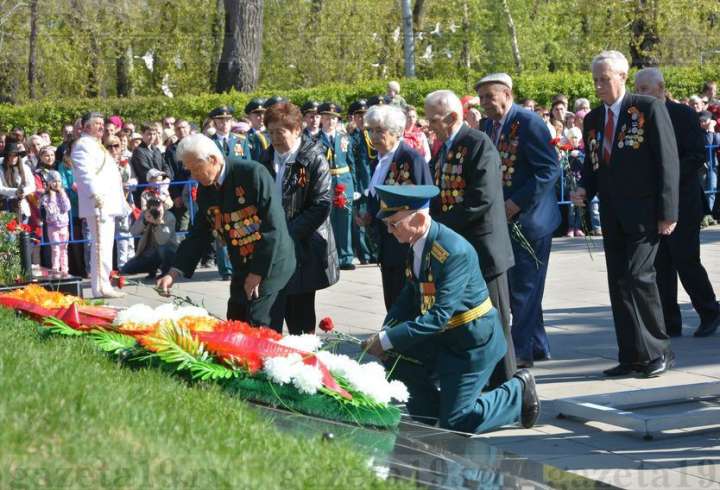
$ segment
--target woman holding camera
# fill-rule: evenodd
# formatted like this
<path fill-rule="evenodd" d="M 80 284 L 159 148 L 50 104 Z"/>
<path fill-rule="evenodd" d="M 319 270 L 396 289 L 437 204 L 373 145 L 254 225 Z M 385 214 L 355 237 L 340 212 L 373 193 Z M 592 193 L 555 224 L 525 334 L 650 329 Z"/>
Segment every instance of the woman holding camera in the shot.
<path fill-rule="evenodd" d="M 31 209 L 27 198 L 33 195 L 36 190 L 35 179 L 29 166 L 22 161 L 26 154 L 23 145 L 14 141 L 8 141 L 5 147 L 4 156 L 0 173 L 0 194 L 4 199 L 5 203 L 2 209 L 17 213 L 19 223 L 27 224 L 31 216 Z"/>
<path fill-rule="evenodd" d="M 329 218 L 333 199 L 329 167 L 322 145 L 311 137 L 302 134 L 303 117 L 299 108 L 288 102 L 280 102 L 271 106 L 264 115 L 264 122 L 273 143 L 261 156 L 261 163 L 269 170 L 275 181 L 275 195 L 281 198 L 286 217 L 289 232 L 294 241 L 297 265 L 293 276 L 279 295 L 271 311 L 271 327 L 281 333 L 284 319 L 291 334 L 314 333 L 316 324 L 315 301 L 315 291 L 328 287 L 338 281 L 339 276 L 337 251 Z"/>

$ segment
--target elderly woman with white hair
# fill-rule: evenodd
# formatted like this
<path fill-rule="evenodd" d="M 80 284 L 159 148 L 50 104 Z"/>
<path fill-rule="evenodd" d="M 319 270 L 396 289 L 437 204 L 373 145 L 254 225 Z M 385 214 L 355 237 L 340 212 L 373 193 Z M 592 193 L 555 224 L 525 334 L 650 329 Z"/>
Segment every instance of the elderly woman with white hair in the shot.
<path fill-rule="evenodd" d="M 409 249 L 407 244 L 401 244 L 390 234 L 381 220 L 374 218 L 381 207 L 380 199 L 375 190 L 376 185 L 421 185 L 432 184 L 429 168 L 424 158 L 416 151 L 401 140 L 405 129 L 406 117 L 399 107 L 391 105 L 376 105 L 369 108 L 364 118 L 365 128 L 378 155 L 378 162 L 374 170 L 368 190 L 368 212 L 363 219 L 364 223 L 371 224 L 377 235 L 378 259 L 381 269 L 385 305 L 388 310 L 398 297 L 405 283 L 405 262 Z"/>
<path fill-rule="evenodd" d="M 275 191 L 276 184 L 267 169 L 257 162 L 242 159 L 236 155 L 225 156 L 215 143 L 205 135 L 193 134 L 182 139 L 178 146 L 176 156 L 199 184 L 197 196 L 197 213 L 190 231 L 179 247 L 173 265 L 168 274 L 158 280 L 157 285 L 165 294 L 180 275 L 191 278 L 200 260 L 216 238 L 226 243 L 233 271 L 227 314 L 227 319 L 245 321 L 254 326 L 269 326 L 271 322 L 270 311 L 279 293 L 286 285 L 296 269 L 295 248 L 289 234 L 280 197 Z"/>

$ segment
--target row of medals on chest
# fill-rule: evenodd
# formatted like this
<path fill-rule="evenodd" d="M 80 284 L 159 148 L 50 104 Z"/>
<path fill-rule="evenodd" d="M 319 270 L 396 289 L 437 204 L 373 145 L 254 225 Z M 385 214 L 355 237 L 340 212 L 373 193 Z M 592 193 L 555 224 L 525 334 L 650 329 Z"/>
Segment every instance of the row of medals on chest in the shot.
<path fill-rule="evenodd" d="M 464 156 L 460 151 L 458 151 L 456 160 L 454 155 L 451 151 L 442 167 L 441 188 L 440 194 L 443 211 L 448 211 L 457 203 L 462 203 L 464 199 L 464 189 L 466 185 L 462 176 Z"/>

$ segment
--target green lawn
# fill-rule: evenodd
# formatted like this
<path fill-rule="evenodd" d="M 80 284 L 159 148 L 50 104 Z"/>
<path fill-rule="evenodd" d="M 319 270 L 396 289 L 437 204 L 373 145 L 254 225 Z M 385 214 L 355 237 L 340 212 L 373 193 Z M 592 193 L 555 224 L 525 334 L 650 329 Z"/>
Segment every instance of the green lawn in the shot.
<path fill-rule="evenodd" d="M 89 339 L 40 335 L 32 322 L 0 308 L 0 488 L 132 488 L 143 487 L 188 488 L 399 488 L 401 484 L 375 480 L 363 457 L 341 442 L 323 442 L 316 438 L 296 437 L 280 432 L 238 400 L 222 392 L 216 385 L 190 384 L 154 368 L 134 370 L 121 366 L 99 351 Z"/>

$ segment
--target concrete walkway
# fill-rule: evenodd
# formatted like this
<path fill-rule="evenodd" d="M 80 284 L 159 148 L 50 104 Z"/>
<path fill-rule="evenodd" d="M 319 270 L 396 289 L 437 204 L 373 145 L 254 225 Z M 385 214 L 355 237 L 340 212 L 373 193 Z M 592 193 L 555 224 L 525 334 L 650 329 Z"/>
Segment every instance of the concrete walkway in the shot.
<path fill-rule="evenodd" d="M 538 425 L 531 430 L 506 429 L 476 437 L 497 448 L 619 487 L 639 489 L 658 488 L 720 488 L 720 430 L 700 432 L 683 431 L 679 434 L 644 442 L 641 435 L 603 424 L 556 418 L 555 400 L 576 396 L 609 393 L 651 387 L 664 387 L 706 382 L 720 382 L 720 332 L 711 338 L 697 339 L 691 336 L 699 321 L 681 286 L 680 298 L 684 317 L 684 337 L 673 341 L 673 349 L 677 355 L 677 368 L 664 376 L 650 380 L 630 377 L 612 381 L 601 377 L 600 372 L 616 363 L 617 352 L 608 296 L 604 257 L 600 239 L 593 239 L 592 259 L 583 238 L 554 240 L 544 303 L 546 325 L 550 338 L 553 360 L 540 363 L 533 369 L 543 403 L 543 412 Z M 379 269 L 374 266 L 363 266 L 352 272 L 343 272 L 341 282 L 318 294 L 318 317 L 331 316 L 338 328 L 350 334 L 362 336 L 378 330 L 384 315 Z M 224 317 L 229 283 L 220 281 L 216 271 L 200 270 L 192 281 L 183 281 L 174 289 L 175 293 L 203 303 L 211 312 Z M 715 227 L 702 232 L 702 257 L 714 286 L 720 285 L 720 228 Z M 115 304 L 129 305 L 135 303 L 159 304 L 163 302 L 149 287 L 126 287 L 129 297 Z"/>

